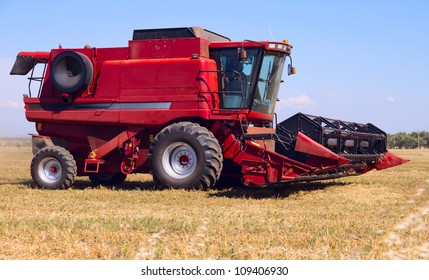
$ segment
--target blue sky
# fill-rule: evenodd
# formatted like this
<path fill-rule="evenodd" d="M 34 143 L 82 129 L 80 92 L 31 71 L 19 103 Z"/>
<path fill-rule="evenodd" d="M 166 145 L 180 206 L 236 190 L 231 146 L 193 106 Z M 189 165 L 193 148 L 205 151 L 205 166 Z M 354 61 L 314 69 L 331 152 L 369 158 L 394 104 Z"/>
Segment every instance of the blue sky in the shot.
<path fill-rule="evenodd" d="M 126 46 L 134 29 L 166 27 L 199 26 L 227 36 L 234 40 L 253 39 L 289 40 L 293 47 L 293 62 L 297 69 L 297 75 L 284 77 L 276 110 L 280 121 L 298 112 L 364 123 L 371 122 L 389 133 L 429 130 L 429 66 L 429 1 L 420 0 L 388 1 L 381 0 L 341 1 L 238 1 L 80 1 L 18 1 L 0 0 L 0 136 L 21 136 L 35 132 L 33 124 L 26 121 L 23 108 L 22 95 L 27 93 L 27 79 L 22 76 L 8 76 L 18 51 L 48 51 L 60 44 L 64 47 L 83 47 L 86 43 L 96 47 Z"/>

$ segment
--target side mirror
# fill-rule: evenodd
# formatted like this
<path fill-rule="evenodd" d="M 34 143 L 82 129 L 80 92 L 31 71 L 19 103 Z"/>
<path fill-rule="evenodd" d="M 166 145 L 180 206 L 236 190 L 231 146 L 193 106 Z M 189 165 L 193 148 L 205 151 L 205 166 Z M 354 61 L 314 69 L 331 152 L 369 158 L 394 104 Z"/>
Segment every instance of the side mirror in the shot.
<path fill-rule="evenodd" d="M 288 75 L 292 75 L 296 74 L 296 67 L 293 67 L 290 63 L 288 66 Z"/>

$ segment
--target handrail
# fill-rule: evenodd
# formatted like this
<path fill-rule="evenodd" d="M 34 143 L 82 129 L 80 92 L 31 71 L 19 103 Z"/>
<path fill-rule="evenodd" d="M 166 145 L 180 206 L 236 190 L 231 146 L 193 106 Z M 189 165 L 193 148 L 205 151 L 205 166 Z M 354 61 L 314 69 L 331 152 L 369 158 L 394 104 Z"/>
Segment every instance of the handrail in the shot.
<path fill-rule="evenodd" d="M 29 97 L 32 97 L 31 87 L 32 81 L 35 81 L 40 83 L 39 86 L 37 97 L 40 98 L 42 87 L 44 79 L 46 72 L 47 65 L 47 61 L 43 59 L 36 59 L 35 58 L 34 63 L 29 79 L 28 88 L 29 93 Z M 34 72 L 36 64 L 40 64 L 40 63 L 44 64 L 44 66 L 43 71 L 41 76 L 34 77 Z"/>

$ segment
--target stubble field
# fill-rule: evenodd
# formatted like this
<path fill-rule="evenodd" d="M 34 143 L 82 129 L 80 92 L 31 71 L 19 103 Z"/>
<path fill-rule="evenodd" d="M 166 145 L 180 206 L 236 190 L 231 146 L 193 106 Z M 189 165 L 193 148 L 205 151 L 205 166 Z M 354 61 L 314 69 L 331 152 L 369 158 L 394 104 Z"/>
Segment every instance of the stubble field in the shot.
<path fill-rule="evenodd" d="M 52 191 L 33 188 L 29 168 L 32 155 L 30 147 L 0 147 L 0 259 L 221 259 L 429 259 L 429 150 L 403 150 L 393 151 L 398 155 L 412 159 L 406 165 L 378 172 L 372 171 L 365 175 L 329 181 L 297 184 L 274 188 L 229 188 L 207 191 L 157 190 L 153 189 L 150 175 L 130 175 L 122 188 L 116 189 L 102 187 L 94 188 L 87 178 L 79 177 L 72 188 L 62 191 Z"/>

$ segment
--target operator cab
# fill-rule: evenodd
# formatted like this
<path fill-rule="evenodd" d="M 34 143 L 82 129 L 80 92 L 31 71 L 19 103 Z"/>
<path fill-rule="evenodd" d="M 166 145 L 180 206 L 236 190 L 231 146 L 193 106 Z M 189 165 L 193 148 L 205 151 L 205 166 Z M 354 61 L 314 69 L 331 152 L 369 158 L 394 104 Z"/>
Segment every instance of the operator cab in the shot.
<path fill-rule="evenodd" d="M 219 91 L 221 98 L 221 109 L 240 110 L 246 109 L 264 114 L 273 115 L 277 99 L 279 87 L 282 80 L 282 76 L 285 62 L 290 53 L 290 46 L 285 43 L 253 42 L 246 41 L 235 44 L 238 46 L 212 48 L 209 56 L 216 61 L 218 68 L 218 77 Z M 294 72 L 290 70 L 290 75 Z M 245 43 L 250 46 L 246 47 Z"/>

